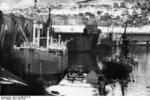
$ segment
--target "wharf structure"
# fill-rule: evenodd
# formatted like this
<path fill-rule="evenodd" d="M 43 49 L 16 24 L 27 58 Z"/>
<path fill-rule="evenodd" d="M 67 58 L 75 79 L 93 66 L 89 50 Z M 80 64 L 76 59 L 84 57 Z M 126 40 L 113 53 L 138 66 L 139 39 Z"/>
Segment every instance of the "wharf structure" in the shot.
<path fill-rule="evenodd" d="M 128 27 L 126 32 L 126 36 L 129 37 L 131 42 L 140 42 L 149 43 L 150 37 L 150 29 L 149 31 L 150 26 L 145 26 L 141 27 Z M 60 25 L 54 25 L 54 28 L 57 34 L 77 34 L 79 35 L 83 33 L 83 29 L 86 27 L 83 25 L 73 25 L 75 26 L 63 25 L 64 26 Z M 108 33 L 112 32 L 113 34 L 113 40 L 114 40 L 118 41 L 121 37 L 124 32 L 124 28 L 122 27 L 108 27 L 98 26 L 98 30 L 99 28 L 102 32 L 101 35 L 102 37 L 106 37 L 108 34 Z"/>

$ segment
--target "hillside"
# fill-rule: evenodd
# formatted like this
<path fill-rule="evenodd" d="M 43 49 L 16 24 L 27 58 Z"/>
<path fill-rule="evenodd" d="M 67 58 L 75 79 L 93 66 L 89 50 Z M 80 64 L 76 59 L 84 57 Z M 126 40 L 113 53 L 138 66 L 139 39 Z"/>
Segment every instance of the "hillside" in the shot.
<path fill-rule="evenodd" d="M 22 15 L 26 17 L 34 20 L 36 18 L 35 13 L 39 13 L 38 20 L 41 21 L 46 21 L 48 17 L 48 8 L 50 5 L 53 6 L 52 10 L 52 14 L 53 24 L 56 25 L 84 25 L 88 23 L 95 23 L 99 25 L 100 26 L 111 26 L 113 25 L 118 26 L 122 26 L 124 21 L 127 19 L 132 20 L 135 16 L 134 23 L 131 25 L 138 27 L 149 24 L 150 22 L 150 3 L 145 1 L 148 1 L 146 0 L 37 0 L 37 7 L 38 7 L 35 11 L 34 6 L 34 0 L 1 0 L 0 3 L 0 9 L 11 12 L 17 15 Z"/>

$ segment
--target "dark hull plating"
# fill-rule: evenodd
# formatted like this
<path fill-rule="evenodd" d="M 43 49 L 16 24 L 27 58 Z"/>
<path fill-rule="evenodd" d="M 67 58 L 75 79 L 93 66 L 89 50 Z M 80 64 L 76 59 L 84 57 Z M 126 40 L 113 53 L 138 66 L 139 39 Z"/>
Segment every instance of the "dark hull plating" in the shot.
<path fill-rule="evenodd" d="M 114 61 L 104 61 L 102 62 L 104 66 L 102 70 L 103 73 L 107 79 L 127 79 L 129 77 L 129 73 L 131 73 L 132 69 L 132 68 L 133 67 L 128 64 L 121 62 L 123 63 L 119 62 L 121 63 Z"/>
<path fill-rule="evenodd" d="M 89 51 L 93 49 L 96 49 L 97 48 L 97 44 L 98 36 L 99 35 L 93 34 L 89 35 L 83 35 L 75 37 L 73 40 L 68 43 L 68 51 L 71 52 L 78 52 L 85 51 Z"/>
<path fill-rule="evenodd" d="M 3 55 L 4 59 L 3 65 L 7 67 L 9 69 L 14 70 L 15 73 L 19 74 L 24 73 L 28 73 L 38 75 L 40 75 L 55 74 L 63 72 L 68 66 L 67 67 L 68 61 L 68 57 L 67 55 L 63 56 L 55 54 L 49 53 L 46 51 L 37 50 L 31 49 L 12 49 L 9 54 L 7 53 L 6 53 Z"/>

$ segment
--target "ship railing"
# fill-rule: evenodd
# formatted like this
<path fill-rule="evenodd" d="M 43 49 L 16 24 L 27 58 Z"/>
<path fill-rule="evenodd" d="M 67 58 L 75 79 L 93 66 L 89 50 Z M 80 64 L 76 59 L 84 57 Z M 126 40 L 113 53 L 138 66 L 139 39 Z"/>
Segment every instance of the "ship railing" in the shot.
<path fill-rule="evenodd" d="M 63 50 L 67 50 L 66 45 L 64 43 L 58 44 L 60 43 L 52 43 L 47 47 L 50 49 L 54 49 Z"/>
<path fill-rule="evenodd" d="M 26 49 L 24 48 L 30 49 L 34 49 L 38 48 L 38 45 L 34 43 L 30 42 L 24 42 L 24 43 L 20 45 L 22 46 L 17 47 L 19 46 L 14 45 L 14 48 L 17 49 Z"/>
<path fill-rule="evenodd" d="M 37 50 L 44 51 L 48 51 L 48 49 L 44 47 L 39 47 L 35 49 Z"/>
<path fill-rule="evenodd" d="M 49 51 L 48 52 L 52 54 L 61 55 L 59 56 L 64 56 L 68 54 L 67 51 L 64 51 L 56 49 L 49 49 Z"/>
<path fill-rule="evenodd" d="M 47 37 L 40 37 L 40 39 L 47 39 Z"/>
<path fill-rule="evenodd" d="M 58 47 L 51 47 L 47 48 L 50 50 L 57 51 L 67 52 L 67 50 L 65 46 L 60 47 L 62 46 Z"/>

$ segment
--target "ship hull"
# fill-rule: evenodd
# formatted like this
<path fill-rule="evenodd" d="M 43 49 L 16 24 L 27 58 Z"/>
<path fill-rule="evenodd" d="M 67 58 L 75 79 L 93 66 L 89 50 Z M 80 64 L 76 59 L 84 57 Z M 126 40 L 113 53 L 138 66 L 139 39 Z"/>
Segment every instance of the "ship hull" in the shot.
<path fill-rule="evenodd" d="M 37 50 L 31 49 L 13 49 L 8 53 L 4 53 L 3 56 L 3 62 L 2 62 L 5 67 L 14 73 L 18 75 L 24 74 L 41 75 L 50 75 L 64 72 L 68 66 L 68 56 L 66 55 L 63 56 L 55 54 L 50 53 L 46 51 Z"/>
<path fill-rule="evenodd" d="M 132 66 L 127 63 L 112 61 L 103 61 L 102 63 L 104 66 L 102 70 L 103 73 L 107 79 L 127 79 L 129 76 L 129 72 L 130 74 L 132 70 Z"/>
<path fill-rule="evenodd" d="M 89 51 L 93 49 L 96 49 L 97 48 L 97 44 L 98 36 L 99 35 L 93 34 L 89 35 L 83 35 L 75 37 L 73 40 L 68 43 L 68 51 L 71 52 L 76 52 Z"/>

